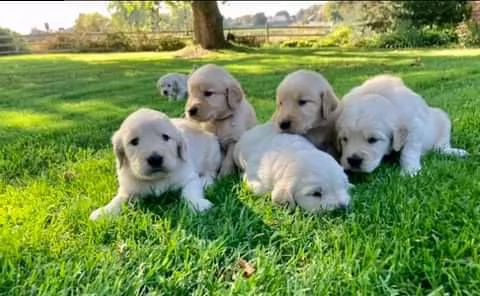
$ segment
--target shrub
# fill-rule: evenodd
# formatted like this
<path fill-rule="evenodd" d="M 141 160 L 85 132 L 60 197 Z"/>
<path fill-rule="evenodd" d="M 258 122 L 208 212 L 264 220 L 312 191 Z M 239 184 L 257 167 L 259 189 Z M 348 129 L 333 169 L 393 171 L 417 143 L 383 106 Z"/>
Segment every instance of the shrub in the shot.
<path fill-rule="evenodd" d="M 3 52 L 9 52 L 13 51 L 18 52 L 23 52 L 27 50 L 27 44 L 23 37 L 19 34 L 15 32 L 5 28 L 0 28 L 0 53 Z"/>
<path fill-rule="evenodd" d="M 260 36 L 239 36 L 237 35 L 233 38 L 235 38 L 235 43 L 251 47 L 261 47 L 264 42 L 265 42 L 265 38 Z"/>
<path fill-rule="evenodd" d="M 167 36 L 158 40 L 158 50 L 161 51 L 169 51 L 178 50 L 183 48 L 186 46 L 186 42 L 183 40 L 179 38 L 171 36 Z"/>
<path fill-rule="evenodd" d="M 35 48 L 39 50 L 71 49 L 73 51 L 77 50 L 82 52 L 89 51 L 101 52 L 112 51 L 169 51 L 181 49 L 187 45 L 182 39 L 172 36 L 163 36 L 159 38 L 155 38 L 143 33 L 132 34 L 128 35 L 120 32 L 115 33 L 99 34 L 82 34 L 62 33 L 43 37 L 40 43 Z"/>
<path fill-rule="evenodd" d="M 339 26 L 327 35 L 318 39 L 313 40 L 311 39 L 306 40 L 304 39 L 283 41 L 280 45 L 280 47 L 289 48 L 300 48 L 333 47 L 341 47 L 350 46 L 352 42 L 353 28 L 346 26 Z"/>
<path fill-rule="evenodd" d="M 460 23 L 456 29 L 456 32 L 458 36 L 458 41 L 461 46 L 466 47 L 476 46 L 480 46 L 480 24 L 477 23 L 473 21 L 467 21 L 469 22 L 464 22 Z"/>
<path fill-rule="evenodd" d="M 384 48 L 402 48 L 425 47 L 439 47 L 457 43 L 458 39 L 457 35 L 453 29 L 449 28 L 439 29 L 441 28 L 430 28 L 426 27 L 419 29 L 414 29 L 407 23 L 402 23 L 393 31 L 379 35 L 377 47 Z"/>
<path fill-rule="evenodd" d="M 333 46 L 343 47 L 348 46 L 351 44 L 353 30 L 351 27 L 345 26 L 338 26 L 331 32 L 326 36 L 318 41 L 318 46 L 332 47 Z"/>

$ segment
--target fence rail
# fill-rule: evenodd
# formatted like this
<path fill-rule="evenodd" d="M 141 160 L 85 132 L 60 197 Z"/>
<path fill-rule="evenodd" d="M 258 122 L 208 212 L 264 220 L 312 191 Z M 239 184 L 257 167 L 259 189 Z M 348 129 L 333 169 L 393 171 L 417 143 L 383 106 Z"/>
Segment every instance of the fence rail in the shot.
<path fill-rule="evenodd" d="M 108 42 L 119 42 L 118 38 L 128 38 L 136 42 L 139 40 L 158 41 L 168 37 L 173 37 L 181 39 L 189 39 L 193 37 L 193 32 L 189 30 L 181 31 L 140 32 L 86 32 L 82 33 L 78 32 L 63 32 L 32 34 L 19 36 L 14 36 L 0 35 L 0 55 L 23 53 L 67 52 L 76 52 L 84 50 L 81 45 L 82 41 L 98 42 L 98 40 L 105 40 L 108 48 Z M 225 36 L 229 33 L 235 36 L 258 38 L 265 42 L 274 42 L 278 40 L 296 38 L 305 38 L 321 37 L 329 33 L 333 27 L 330 24 L 325 25 L 311 26 L 273 26 L 224 28 Z M 55 46 L 49 46 L 52 40 L 57 40 Z M 64 43 L 60 43 L 63 39 Z"/>

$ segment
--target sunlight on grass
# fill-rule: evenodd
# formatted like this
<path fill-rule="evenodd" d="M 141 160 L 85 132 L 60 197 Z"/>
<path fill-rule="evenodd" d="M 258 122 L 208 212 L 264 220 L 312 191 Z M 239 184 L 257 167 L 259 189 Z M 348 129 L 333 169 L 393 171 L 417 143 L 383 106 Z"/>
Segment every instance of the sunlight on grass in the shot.
<path fill-rule="evenodd" d="M 0 126 L 8 128 L 33 129 L 44 129 L 65 127 L 72 123 L 57 116 L 49 114 L 45 114 L 29 111 L 18 111 L 14 112 L 10 111 L 0 111 L 0 118 L 3 118 L 0 121 Z"/>
<path fill-rule="evenodd" d="M 108 114 L 121 114 L 123 111 L 123 109 L 113 104 L 100 99 L 92 99 L 87 101 L 73 102 L 69 102 L 61 103 L 56 106 L 56 110 L 63 112 L 69 112 L 83 114 L 87 115 L 94 118 L 101 118 Z"/>

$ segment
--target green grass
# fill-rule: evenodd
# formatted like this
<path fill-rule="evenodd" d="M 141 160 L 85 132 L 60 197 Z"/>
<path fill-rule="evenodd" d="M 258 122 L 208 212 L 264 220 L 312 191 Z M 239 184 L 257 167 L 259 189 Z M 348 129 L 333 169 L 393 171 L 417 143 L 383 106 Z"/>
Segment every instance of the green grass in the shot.
<path fill-rule="evenodd" d="M 225 52 L 194 60 L 174 58 L 169 53 L 77 54 L 13 56 L 0 58 L 0 295 L 59 295 L 86 294 L 109 295 L 143 294 L 184 295 L 376 295 L 451 294 L 480 295 L 480 50 L 343 51 L 337 50 L 262 49 L 243 52 Z M 252 196 L 235 176 L 223 179 L 206 193 L 215 206 L 205 215 L 193 215 L 174 193 L 162 199 L 149 199 L 135 207 L 126 209 L 119 218 L 92 223 L 88 220 L 89 212 L 111 200 L 117 187 L 110 138 L 113 132 L 129 113 L 142 106 L 157 108 L 172 116 L 182 115 L 183 103 L 169 103 L 159 98 L 155 88 L 156 78 L 169 71 L 190 71 L 193 65 L 208 62 L 224 65 L 240 80 L 261 121 L 267 121 L 274 109 L 275 87 L 288 72 L 300 68 L 319 70 L 331 81 L 339 96 L 372 75 L 387 72 L 398 74 L 430 103 L 449 111 L 453 124 L 453 145 L 468 149 L 472 155 L 466 160 L 430 154 L 423 158 L 421 175 L 410 179 L 401 177 L 397 164 L 386 164 L 371 175 L 352 176 L 352 208 L 346 213 L 332 213 L 321 216 L 309 215 L 299 210 L 291 214 L 271 205 L 268 197 Z M 244 278 L 238 264 L 240 257 L 255 265 L 256 270 L 250 278 Z M 423 66 L 410 66 L 416 57 L 422 58 Z"/>

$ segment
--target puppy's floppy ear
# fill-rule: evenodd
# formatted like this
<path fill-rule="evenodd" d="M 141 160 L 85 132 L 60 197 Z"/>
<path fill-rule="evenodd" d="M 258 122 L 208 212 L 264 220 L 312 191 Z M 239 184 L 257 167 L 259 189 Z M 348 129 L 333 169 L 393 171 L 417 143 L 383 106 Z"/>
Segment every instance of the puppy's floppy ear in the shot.
<path fill-rule="evenodd" d="M 392 138 L 392 149 L 397 152 L 399 152 L 403 147 L 405 145 L 406 139 L 408 135 L 408 131 L 406 127 L 402 126 L 401 126 L 394 130 Z"/>
<path fill-rule="evenodd" d="M 320 117 L 322 120 L 326 120 L 336 109 L 338 105 L 338 99 L 336 95 L 332 89 L 328 89 L 321 91 L 319 95 L 321 103 L 320 108 Z"/>
<path fill-rule="evenodd" d="M 296 203 L 290 191 L 280 184 L 277 184 L 273 190 L 271 196 L 272 194 L 272 201 L 277 204 L 281 206 L 285 206 L 286 205 L 289 210 L 293 210 L 295 208 L 296 204 Z"/>
<path fill-rule="evenodd" d="M 178 82 L 177 80 L 174 80 L 172 84 L 173 86 L 173 92 L 176 96 L 177 95 L 179 91 L 179 87 Z"/>
<path fill-rule="evenodd" d="M 121 132 L 122 131 L 118 130 L 113 134 L 112 139 L 113 149 L 116 159 L 118 168 L 120 168 L 125 164 L 127 160 L 122 141 L 121 136 Z"/>
<path fill-rule="evenodd" d="M 187 75 L 190 76 L 195 72 L 195 70 L 199 68 L 199 66 L 197 65 L 193 65 L 191 70 L 189 74 Z"/>
<path fill-rule="evenodd" d="M 234 110 L 239 106 L 245 95 L 243 90 L 238 82 L 234 82 L 226 89 L 225 98 L 226 96 L 226 101 L 227 105 L 230 110 Z"/>
<path fill-rule="evenodd" d="M 177 141 L 177 155 L 181 160 L 186 161 L 187 157 L 187 152 L 188 154 L 187 148 L 188 150 L 186 140 L 182 133 L 180 132 L 178 132 Z"/>

